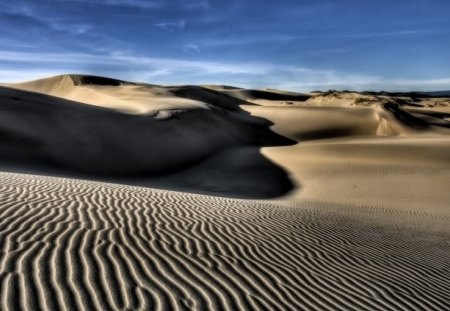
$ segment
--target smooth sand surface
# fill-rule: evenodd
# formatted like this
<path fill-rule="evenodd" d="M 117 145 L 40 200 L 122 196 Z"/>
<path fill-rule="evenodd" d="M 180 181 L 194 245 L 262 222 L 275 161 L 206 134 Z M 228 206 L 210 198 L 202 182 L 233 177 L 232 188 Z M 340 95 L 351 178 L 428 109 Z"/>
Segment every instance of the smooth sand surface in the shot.
<path fill-rule="evenodd" d="M 450 98 L 421 94 L 399 94 L 336 92 L 301 94 L 272 90 L 248 90 L 226 86 L 158 86 L 90 76 L 68 75 L 0 87 L 0 282 L 0 310 L 7 310 L 269 310 L 450 310 Z"/>

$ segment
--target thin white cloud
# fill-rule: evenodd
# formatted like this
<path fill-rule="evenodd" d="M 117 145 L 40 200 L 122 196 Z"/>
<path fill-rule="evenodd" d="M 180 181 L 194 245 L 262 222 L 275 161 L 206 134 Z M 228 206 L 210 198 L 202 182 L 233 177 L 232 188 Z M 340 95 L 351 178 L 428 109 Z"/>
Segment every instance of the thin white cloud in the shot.
<path fill-rule="evenodd" d="M 122 61 L 126 63 L 142 66 L 148 65 L 149 66 L 161 68 L 170 68 L 174 71 L 182 71 L 187 70 L 191 71 L 199 70 L 201 74 L 236 74 L 257 75 L 265 72 L 265 67 L 257 64 L 234 64 L 218 62 L 204 61 L 195 61 L 178 59 L 158 58 L 135 56 L 124 54 L 116 54 L 111 56 L 111 61 Z"/>
<path fill-rule="evenodd" d="M 428 79 L 416 79 L 384 78 L 375 76 L 354 74 L 350 73 L 293 66 L 279 66 L 271 64 L 257 63 L 231 63 L 138 56 L 120 52 L 107 55 L 80 53 L 39 53 L 0 51 L 0 64 L 4 67 L 0 71 L 0 82 L 14 82 L 28 80 L 57 74 L 72 73 L 92 74 L 109 76 L 126 80 L 148 82 L 156 84 L 224 84 L 255 88 L 269 87 L 297 91 L 306 91 L 336 89 L 365 90 L 409 91 L 422 91 L 445 90 L 450 89 L 450 78 Z"/>
<path fill-rule="evenodd" d="M 247 46 L 264 43 L 287 43 L 295 41 L 318 39 L 368 39 L 390 37 L 399 37 L 415 35 L 423 35 L 441 32 L 445 32 L 447 30 L 437 29 L 433 30 L 429 29 L 427 30 L 409 30 L 386 32 L 349 33 L 335 34 L 324 34 L 302 35 L 293 35 L 281 33 L 277 34 L 265 34 L 246 36 L 247 35 L 242 35 L 226 38 L 212 39 L 197 44 L 201 47 L 212 47 L 235 46 Z"/>
<path fill-rule="evenodd" d="M 46 21 L 50 26 L 53 30 L 66 32 L 77 35 L 82 34 L 88 32 L 91 28 L 91 26 L 87 24 L 82 24 L 68 23 L 60 20 L 48 19 Z"/>
<path fill-rule="evenodd" d="M 184 0 L 185 3 L 182 6 L 182 8 L 189 9 L 200 9 L 209 10 L 211 7 L 209 0 L 198 1 Z"/>
<path fill-rule="evenodd" d="M 152 9 L 155 8 L 159 8 L 163 6 L 163 1 L 140 0 L 97 0 L 93 2 L 95 2 L 103 5 L 122 6 L 126 6 L 144 8 Z M 89 0 L 90 3 L 93 0 Z"/>
<path fill-rule="evenodd" d="M 348 53 L 349 49 L 347 48 L 329 48 L 327 49 L 317 49 L 306 52 L 306 54 L 313 56 L 319 56 L 333 54 L 341 54 Z"/>
<path fill-rule="evenodd" d="M 14 15 L 27 16 L 32 16 L 32 10 L 24 3 L 19 3 L 21 2 L 17 3 L 14 3 L 6 5 L 5 3 L 0 3 L 0 10 L 2 13 Z"/>
<path fill-rule="evenodd" d="M 0 37 L 0 47 L 5 48 L 31 48 L 35 47 L 35 44 L 32 43 L 24 40 L 14 39 L 10 38 L 6 38 Z"/>
<path fill-rule="evenodd" d="M 272 86 L 273 87 L 297 91 L 329 90 L 330 89 L 364 91 L 431 91 L 450 90 L 450 78 L 434 79 L 384 79 L 380 77 L 367 76 L 363 76 L 334 73 L 323 79 L 314 79 L 310 81 L 304 81 L 300 80 L 296 81 L 279 81 Z"/>
<path fill-rule="evenodd" d="M 392 81 L 388 81 L 389 85 L 385 86 L 387 91 L 400 91 L 404 90 L 415 91 L 439 91 L 446 90 L 444 91 L 450 90 L 450 77 L 446 78 L 434 79 L 393 79 Z M 384 81 L 379 84 L 383 85 Z"/>
<path fill-rule="evenodd" d="M 60 70 L 46 70 L 41 68 L 32 70 L 28 69 L 26 71 L 16 70 L 0 70 L 0 83 L 11 83 L 20 82 L 37 79 L 67 73 Z"/>
<path fill-rule="evenodd" d="M 224 74 L 240 74 L 255 75 L 264 73 L 264 67 L 259 65 L 233 64 L 219 62 L 201 61 L 196 61 L 177 59 L 137 56 L 120 53 L 115 53 L 107 55 L 103 55 L 82 53 L 45 53 L 23 52 L 0 51 L 0 62 L 3 62 L 34 65 L 37 64 L 50 64 L 77 65 L 81 64 L 92 65 L 110 65 L 116 67 L 126 67 L 132 65 L 137 67 L 142 66 L 148 66 L 149 68 L 168 69 L 176 71 L 189 70 L 198 70 L 203 73 Z"/>
<path fill-rule="evenodd" d="M 298 39 L 300 37 L 296 37 L 289 35 L 281 34 L 277 34 L 273 35 L 267 34 L 268 35 L 251 36 L 247 36 L 243 35 L 217 39 L 211 39 L 197 44 L 201 47 L 211 47 L 234 46 L 246 46 L 255 44 L 259 43 L 282 42 L 290 42 Z"/>
<path fill-rule="evenodd" d="M 186 21 L 183 19 L 180 20 L 176 22 L 163 22 L 155 24 L 155 26 L 167 31 L 172 32 L 178 30 L 184 30 L 186 26 Z"/>
<path fill-rule="evenodd" d="M 172 4 L 168 1 L 162 0 L 53 0 L 60 2 L 71 2 L 82 3 L 88 5 L 92 5 L 92 4 L 104 6 L 119 7 L 125 7 L 143 9 L 158 9 L 162 8 L 167 7 Z M 209 0 L 185 0 L 179 5 L 183 9 L 200 9 L 209 10 L 211 7 Z"/>
<path fill-rule="evenodd" d="M 16 17 L 24 18 L 28 20 L 41 25 L 50 29 L 54 31 L 58 31 L 73 34 L 80 34 L 84 33 L 92 27 L 90 25 L 83 23 L 79 23 L 67 22 L 67 21 L 46 16 L 35 11 L 30 7 L 24 4 L 19 3 L 14 5 L 8 6 L 0 5 L 0 10 L 9 15 Z"/>
<path fill-rule="evenodd" d="M 198 45 L 190 43 L 191 44 L 185 44 L 183 47 L 183 51 L 187 53 L 200 53 L 201 51 Z"/>
<path fill-rule="evenodd" d="M 87 4 L 92 5 L 92 4 L 106 6 L 129 7 L 133 8 L 146 9 L 157 9 L 162 7 L 165 5 L 164 1 L 141 0 L 54 0 L 61 2 L 75 2 Z"/>

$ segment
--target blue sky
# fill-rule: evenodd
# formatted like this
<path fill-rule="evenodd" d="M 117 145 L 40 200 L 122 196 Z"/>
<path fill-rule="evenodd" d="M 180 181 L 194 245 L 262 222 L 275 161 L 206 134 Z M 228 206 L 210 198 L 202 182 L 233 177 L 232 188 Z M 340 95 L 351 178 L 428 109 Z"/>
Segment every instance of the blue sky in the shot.
<path fill-rule="evenodd" d="M 0 82 L 20 81 L 64 73 L 78 73 L 93 74 L 158 84 L 222 84 L 258 88 L 270 87 L 299 91 L 338 89 L 373 90 L 450 90 L 450 0 L 204 0 L 0 0 Z"/>

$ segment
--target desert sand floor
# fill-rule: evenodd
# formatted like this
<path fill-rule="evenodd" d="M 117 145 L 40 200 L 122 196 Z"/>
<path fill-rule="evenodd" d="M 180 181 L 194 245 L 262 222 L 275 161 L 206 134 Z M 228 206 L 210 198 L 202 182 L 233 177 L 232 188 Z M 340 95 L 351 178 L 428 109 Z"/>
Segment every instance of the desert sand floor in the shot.
<path fill-rule="evenodd" d="M 249 90 L 225 86 L 189 86 L 167 87 L 88 76 L 68 75 L 0 87 L 0 265 L 0 310 L 434 310 L 450 310 L 450 99 L 417 94 L 383 94 L 339 92 L 300 94 L 271 90 Z"/>
<path fill-rule="evenodd" d="M 334 213 L 327 207 L 326 212 L 294 205 L 263 201 L 229 199 L 70 179 L 2 173 L 0 190 L 1 202 L 0 240 L 1 244 L 1 309 L 94 310 L 227 310 L 250 309 L 288 310 L 448 310 L 450 286 L 450 232 L 434 233 L 395 224 L 384 225 Z M 391 213 L 372 211 L 380 216 L 402 218 L 403 212 Z M 425 219 L 432 220 L 433 215 L 420 215 Z"/>

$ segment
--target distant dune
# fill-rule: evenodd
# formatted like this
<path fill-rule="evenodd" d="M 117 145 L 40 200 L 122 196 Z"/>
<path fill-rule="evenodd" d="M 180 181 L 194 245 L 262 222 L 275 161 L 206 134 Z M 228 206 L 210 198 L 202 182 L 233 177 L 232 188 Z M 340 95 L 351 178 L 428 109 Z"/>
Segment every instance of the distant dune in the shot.
<path fill-rule="evenodd" d="M 270 89 L 254 90 L 218 85 L 163 86 L 82 75 L 64 75 L 34 81 L 0 86 L 0 178 L 0 309 L 171 310 L 450 310 L 450 96 L 445 92 L 428 93 L 342 92 L 334 91 L 303 94 Z"/>

